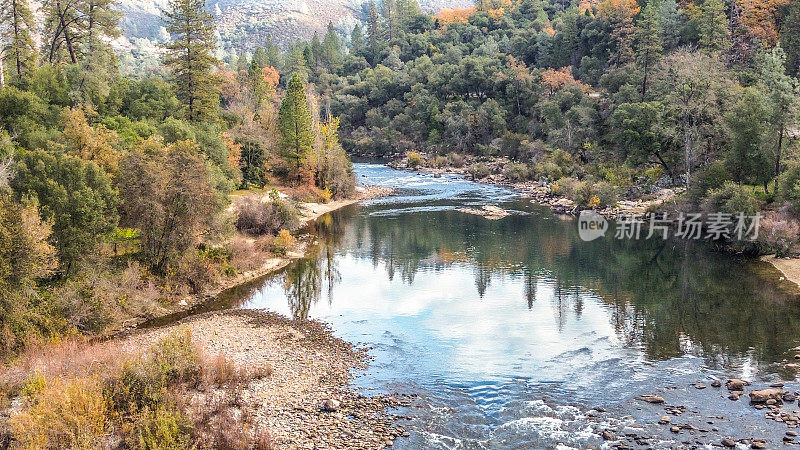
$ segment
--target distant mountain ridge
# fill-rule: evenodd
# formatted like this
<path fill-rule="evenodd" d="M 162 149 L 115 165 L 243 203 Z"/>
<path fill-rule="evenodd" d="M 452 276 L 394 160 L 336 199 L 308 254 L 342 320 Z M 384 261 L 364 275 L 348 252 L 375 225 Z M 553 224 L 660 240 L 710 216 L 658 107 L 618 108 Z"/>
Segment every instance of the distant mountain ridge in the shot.
<path fill-rule="evenodd" d="M 225 46 L 247 51 L 261 45 L 269 35 L 276 44 L 283 46 L 299 38 L 311 38 L 315 30 L 323 34 L 329 22 L 333 23 L 336 28 L 350 31 L 355 23 L 364 17 L 364 0 L 208 0 L 209 11 L 215 15 L 219 33 Z M 167 0 L 119 0 L 118 7 L 125 15 L 121 23 L 125 37 L 129 39 L 142 38 L 161 41 L 164 37 L 159 11 L 167 5 Z M 445 8 L 456 8 L 472 6 L 473 0 L 421 0 L 420 4 L 425 11 L 435 12 Z"/>

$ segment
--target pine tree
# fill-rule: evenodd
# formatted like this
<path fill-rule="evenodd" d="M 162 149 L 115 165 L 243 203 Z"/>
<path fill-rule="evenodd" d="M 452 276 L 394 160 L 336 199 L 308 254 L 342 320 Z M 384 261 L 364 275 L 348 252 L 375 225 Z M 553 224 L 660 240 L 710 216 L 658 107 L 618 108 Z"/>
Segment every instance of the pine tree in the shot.
<path fill-rule="evenodd" d="M 279 126 L 281 137 L 279 144 L 285 159 L 294 164 L 298 183 L 302 178 L 302 163 L 311 153 L 313 140 L 312 133 L 312 118 L 304 85 L 299 74 L 294 72 L 288 84 L 286 96 L 282 101 L 279 113 Z"/>
<path fill-rule="evenodd" d="M 167 9 L 163 13 L 167 29 L 173 40 L 166 45 L 167 55 L 164 59 L 165 64 L 171 67 L 176 84 L 178 97 L 183 101 L 187 109 L 187 118 L 191 121 L 200 121 L 212 115 L 218 105 L 218 98 L 211 69 L 218 62 L 213 54 L 215 48 L 213 16 L 204 10 L 205 4 L 204 0 L 169 0 Z"/>
<path fill-rule="evenodd" d="M 405 29 L 410 20 L 419 15 L 422 14 L 422 11 L 419 4 L 417 0 L 396 0 L 396 6 L 397 14 L 399 21 Z"/>
<path fill-rule="evenodd" d="M 660 9 L 660 5 L 658 0 L 650 0 L 642 11 L 635 34 L 636 48 L 636 53 L 639 64 L 643 71 L 643 79 L 641 89 L 641 93 L 642 101 L 645 101 L 648 79 L 652 67 L 663 49 L 659 35 L 658 13 Z"/>
<path fill-rule="evenodd" d="M 316 69 L 321 64 L 323 57 L 323 45 L 319 38 L 319 34 L 315 31 L 310 45 L 313 59 L 312 63 L 312 67 Z"/>
<path fill-rule="evenodd" d="M 7 24 L 0 31 L 0 41 L 6 42 L 5 46 L 0 49 L 0 55 L 4 56 L 4 61 L 8 66 L 9 73 L 13 74 L 12 78 L 24 82 L 31 74 L 35 67 L 36 55 L 36 48 L 32 36 L 32 31 L 35 25 L 32 13 L 26 0 L 1 0 L 0 5 L 0 22 Z"/>
<path fill-rule="evenodd" d="M 728 27 L 728 22 L 726 14 L 725 5 L 723 0 L 707 0 L 702 4 L 699 16 L 697 20 L 700 36 L 699 42 L 701 47 L 708 50 L 722 52 L 727 51 L 730 47 L 730 31 Z"/>
<path fill-rule="evenodd" d="M 343 58 L 341 45 L 339 36 L 330 22 L 329 22 L 326 34 L 322 43 L 322 61 L 329 70 L 333 70 L 341 64 Z"/>
<path fill-rule="evenodd" d="M 661 0 L 658 15 L 659 34 L 661 39 L 662 45 L 665 50 L 670 50 L 674 49 L 678 46 L 680 38 L 680 22 L 678 8 L 675 0 Z"/>
<path fill-rule="evenodd" d="M 368 8 L 368 40 L 370 55 L 370 63 L 374 65 L 380 53 L 381 49 L 380 23 L 378 10 L 374 0 L 370 0 Z"/>
<path fill-rule="evenodd" d="M 800 2 L 792 2 L 787 7 L 787 13 L 784 20 L 780 38 L 780 44 L 786 54 L 786 67 L 788 72 L 794 76 L 800 76 Z"/>
<path fill-rule="evenodd" d="M 381 14 L 383 18 L 385 26 L 386 39 L 391 42 L 396 37 L 399 26 L 398 20 L 397 9 L 395 2 L 395 0 L 381 0 Z"/>
<path fill-rule="evenodd" d="M 361 26 L 357 23 L 354 27 L 351 33 L 350 40 L 350 49 L 351 53 L 357 53 L 363 48 L 364 44 L 364 39 L 363 30 Z"/>

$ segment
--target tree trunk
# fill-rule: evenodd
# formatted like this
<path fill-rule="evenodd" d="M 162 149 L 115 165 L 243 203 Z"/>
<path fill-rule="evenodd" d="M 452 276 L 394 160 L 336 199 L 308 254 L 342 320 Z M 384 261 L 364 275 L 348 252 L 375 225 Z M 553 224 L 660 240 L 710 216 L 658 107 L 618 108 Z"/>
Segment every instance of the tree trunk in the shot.
<path fill-rule="evenodd" d="M 776 180 L 780 173 L 780 164 L 782 155 L 782 144 L 784 132 L 784 128 L 785 126 L 782 120 L 779 129 L 779 137 L 777 145 L 776 154 L 775 172 L 774 172 Z"/>

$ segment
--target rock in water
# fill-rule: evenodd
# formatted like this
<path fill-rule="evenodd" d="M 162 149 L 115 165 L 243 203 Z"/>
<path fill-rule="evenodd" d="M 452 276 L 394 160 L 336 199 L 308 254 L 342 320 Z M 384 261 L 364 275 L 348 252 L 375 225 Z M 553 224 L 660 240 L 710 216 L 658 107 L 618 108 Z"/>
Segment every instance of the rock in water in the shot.
<path fill-rule="evenodd" d="M 715 380 L 711 382 L 711 386 L 717 388 L 721 387 L 721 382 L 719 380 Z"/>
<path fill-rule="evenodd" d="M 614 435 L 610 432 L 608 430 L 604 430 L 601 434 L 602 438 L 605 440 L 614 440 Z"/>
<path fill-rule="evenodd" d="M 729 390 L 734 391 L 743 391 L 745 386 L 750 384 L 749 382 L 739 379 L 737 379 L 733 378 L 735 379 L 730 379 L 726 382 L 726 386 Z"/>
<path fill-rule="evenodd" d="M 338 410 L 340 406 L 340 401 L 333 399 L 325 399 L 320 402 L 320 409 L 326 412 L 334 412 Z"/>
<path fill-rule="evenodd" d="M 736 444 L 733 440 L 728 438 L 724 438 L 723 440 L 722 438 L 721 444 L 725 447 L 729 448 L 733 448 L 737 445 Z"/>
<path fill-rule="evenodd" d="M 661 397 L 657 395 L 651 394 L 646 394 L 639 397 L 640 400 L 645 401 L 649 403 L 664 403 L 664 399 Z"/>
<path fill-rule="evenodd" d="M 765 403 L 771 400 L 775 400 L 774 404 L 782 400 L 782 396 L 787 392 L 783 390 L 775 388 L 766 388 L 768 389 L 757 390 L 751 391 L 749 395 L 751 403 Z"/>

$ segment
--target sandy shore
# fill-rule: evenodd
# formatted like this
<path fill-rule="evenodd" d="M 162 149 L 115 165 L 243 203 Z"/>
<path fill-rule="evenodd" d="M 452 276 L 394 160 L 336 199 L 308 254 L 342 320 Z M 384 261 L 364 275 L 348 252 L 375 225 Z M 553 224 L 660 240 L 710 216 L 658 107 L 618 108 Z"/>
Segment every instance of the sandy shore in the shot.
<path fill-rule="evenodd" d="M 774 255 L 766 255 L 759 258 L 763 261 L 771 264 L 781 272 L 786 280 L 792 282 L 800 288 L 800 258 L 779 258 Z"/>
<path fill-rule="evenodd" d="M 397 418 L 385 412 L 386 408 L 408 403 L 407 399 L 396 396 L 363 396 L 350 387 L 353 371 L 366 368 L 369 359 L 366 348 L 357 349 L 351 344 L 333 336 L 325 325 L 315 321 L 293 321 L 278 314 L 260 311 L 230 310 L 193 316 L 175 324 L 156 329 L 142 330 L 122 339 L 123 344 L 134 348 L 144 348 L 178 327 L 187 327 L 201 349 L 211 355 L 222 354 L 238 367 L 272 367 L 271 375 L 235 388 L 239 406 L 255 423 L 266 425 L 280 448 L 381 448 L 392 444 L 395 438 L 407 434 L 402 427 L 392 426 Z M 206 405 L 209 396 L 224 396 L 232 393 L 221 389 L 214 392 L 197 392 L 191 402 Z M 328 399 L 339 403 L 335 411 L 322 411 L 321 402 Z"/>

